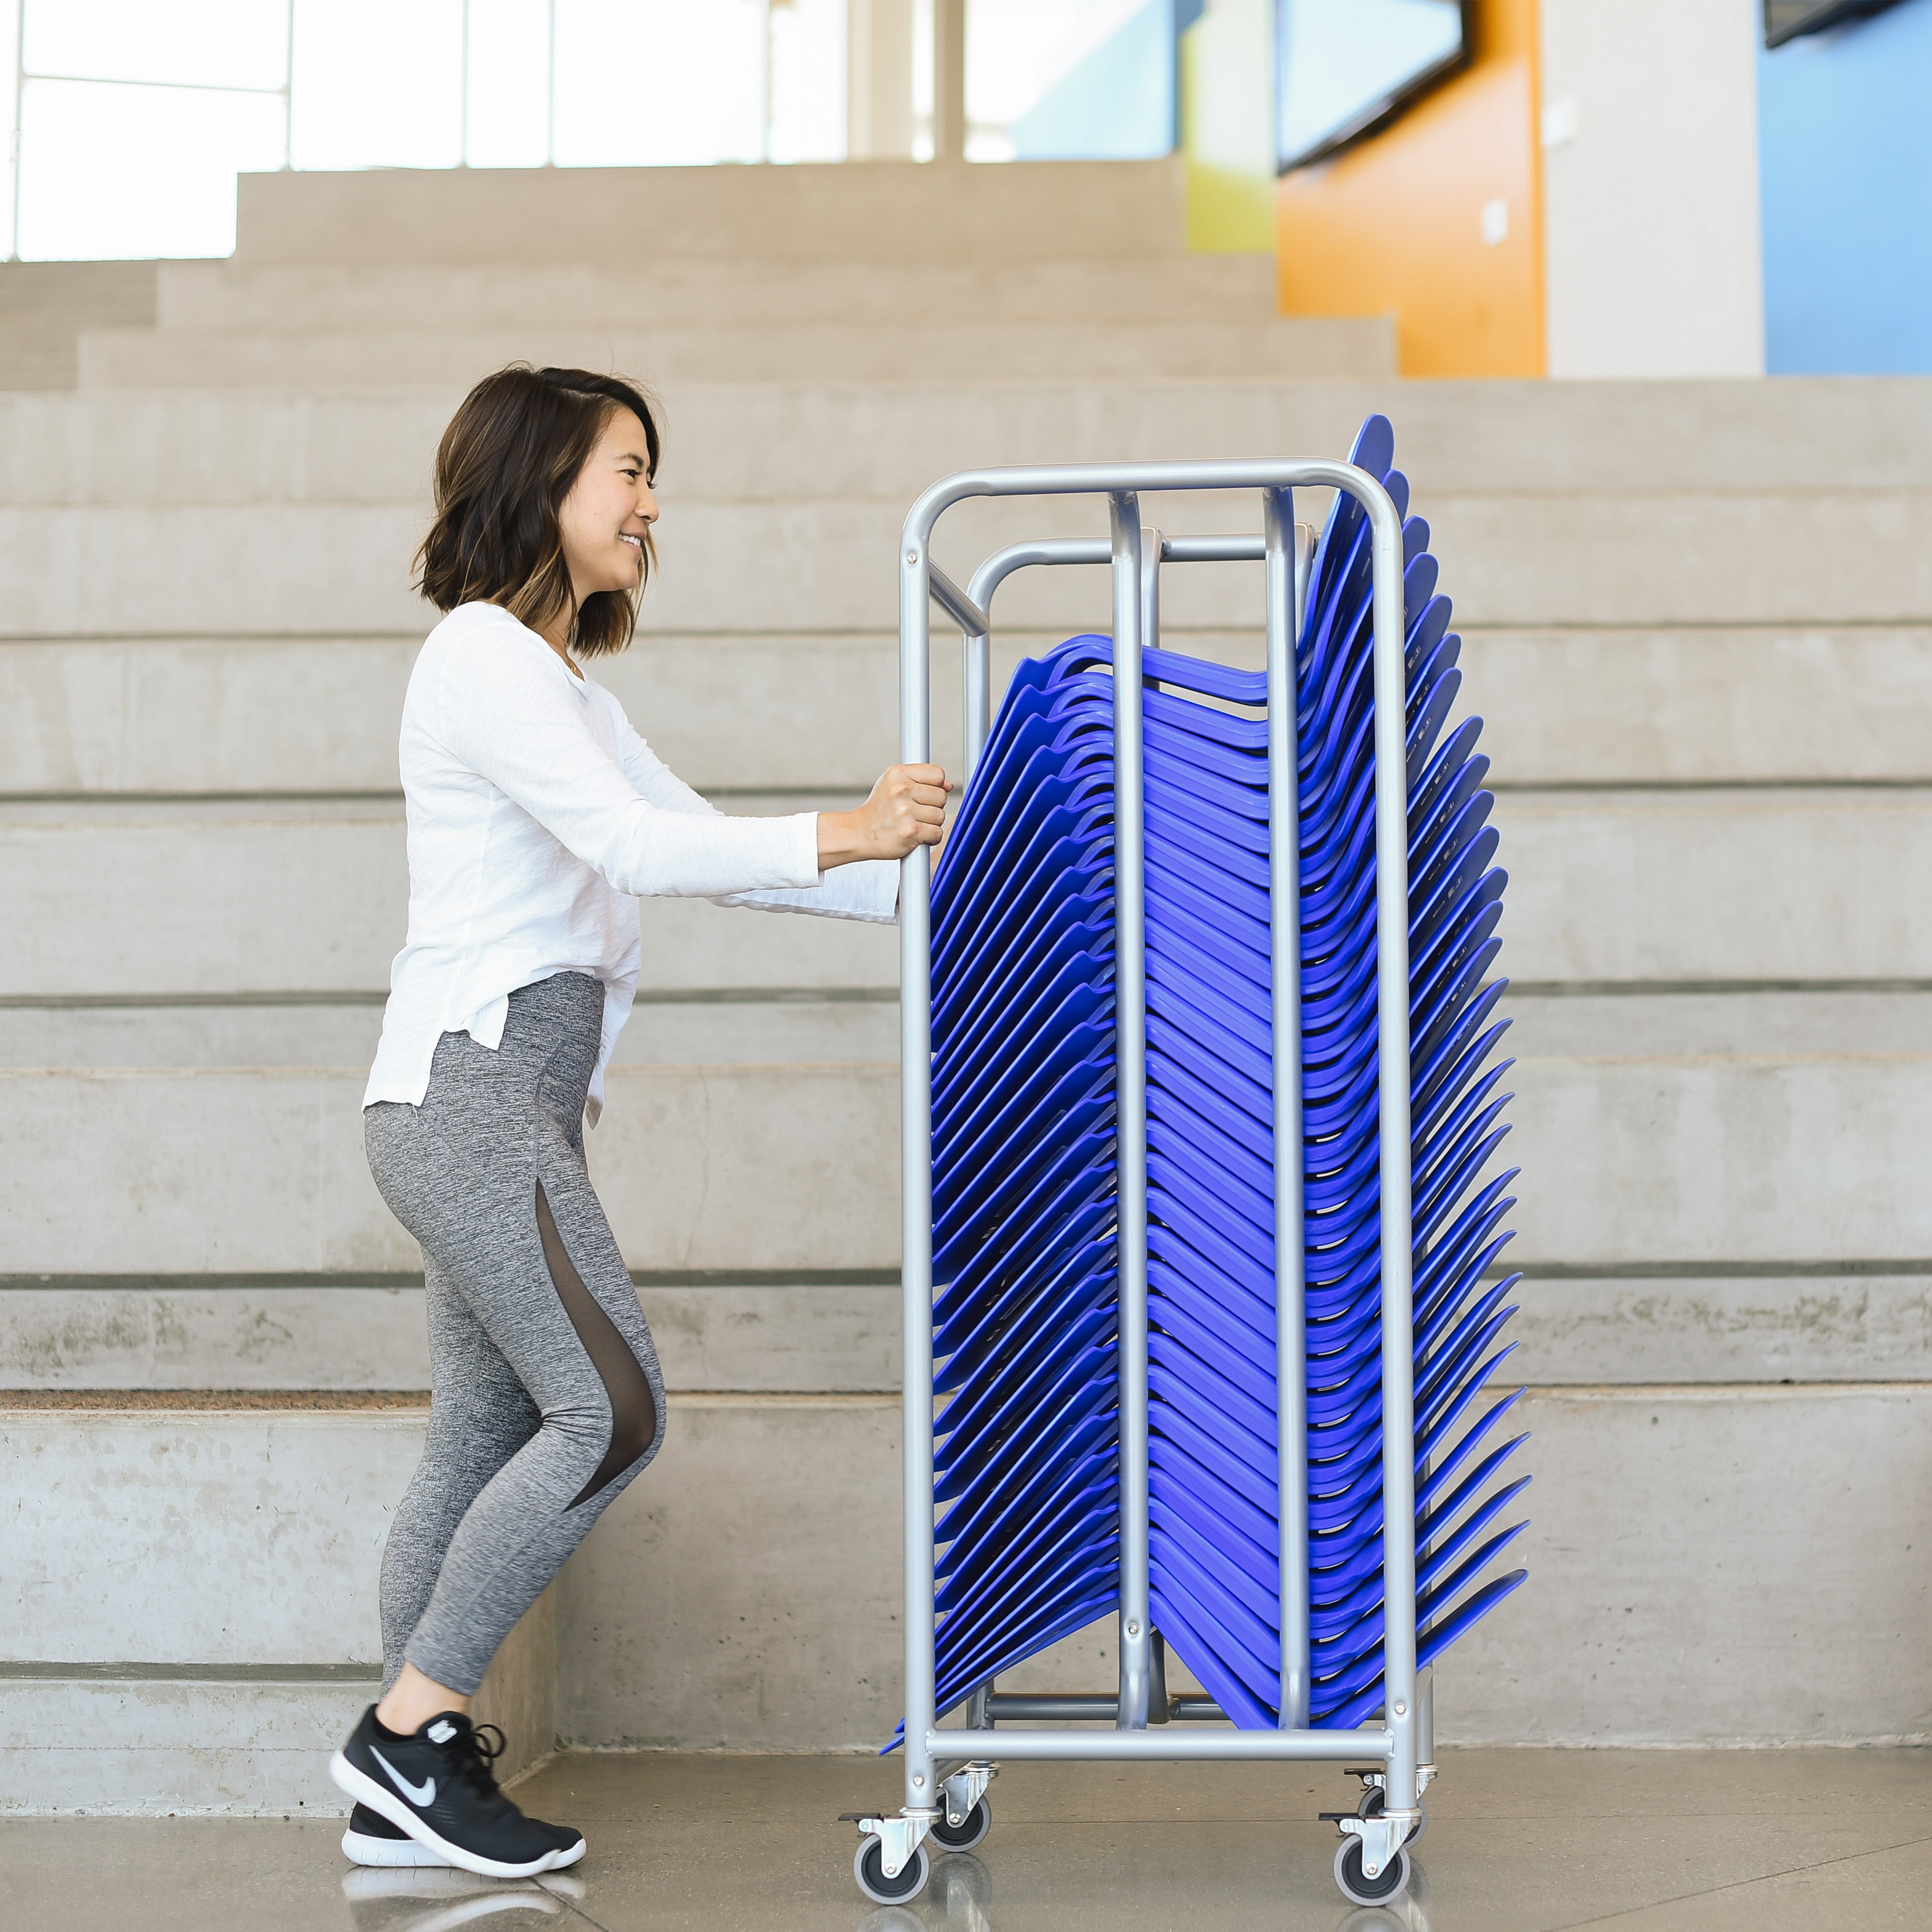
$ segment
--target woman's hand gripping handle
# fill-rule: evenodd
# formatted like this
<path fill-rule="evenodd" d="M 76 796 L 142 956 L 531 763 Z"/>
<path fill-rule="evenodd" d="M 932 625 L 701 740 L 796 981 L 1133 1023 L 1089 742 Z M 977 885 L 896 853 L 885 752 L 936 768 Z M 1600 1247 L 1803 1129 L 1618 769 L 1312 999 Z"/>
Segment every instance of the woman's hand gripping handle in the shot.
<path fill-rule="evenodd" d="M 894 766 L 884 772 L 862 806 L 846 813 L 820 813 L 818 820 L 818 856 L 821 872 L 840 865 L 864 860 L 902 859 L 920 844 L 938 847 L 944 838 L 944 806 L 951 787 L 941 768 L 932 764 Z"/>

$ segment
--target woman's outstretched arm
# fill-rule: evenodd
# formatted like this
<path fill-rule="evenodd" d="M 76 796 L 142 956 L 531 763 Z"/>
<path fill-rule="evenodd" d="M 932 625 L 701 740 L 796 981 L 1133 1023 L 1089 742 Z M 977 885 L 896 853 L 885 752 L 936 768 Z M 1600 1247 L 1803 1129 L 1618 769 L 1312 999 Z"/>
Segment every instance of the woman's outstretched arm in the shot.
<path fill-rule="evenodd" d="M 898 878 L 898 857 L 920 843 L 937 847 L 944 838 L 944 802 L 950 788 L 940 767 L 895 765 L 882 775 L 866 802 L 852 812 L 818 814 L 818 838 L 821 883 L 803 888 L 755 890 L 714 897 L 727 905 L 890 923 L 896 920 Z M 616 721 L 620 758 L 626 774 L 642 795 L 670 810 L 717 816 L 717 808 L 672 772 L 630 724 L 613 695 L 604 692 Z"/>

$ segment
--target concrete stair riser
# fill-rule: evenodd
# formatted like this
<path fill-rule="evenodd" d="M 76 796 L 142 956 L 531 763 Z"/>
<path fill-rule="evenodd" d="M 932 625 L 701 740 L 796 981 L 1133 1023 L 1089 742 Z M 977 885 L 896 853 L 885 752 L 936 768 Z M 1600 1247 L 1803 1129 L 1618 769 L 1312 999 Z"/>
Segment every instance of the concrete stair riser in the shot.
<path fill-rule="evenodd" d="M 1510 1264 L 1915 1260 L 1932 1255 L 1932 1222 L 1918 1153 L 1932 1131 L 1932 1055 L 1898 1053 L 1525 1058 L 1509 1073 L 1513 1131 L 1499 1159 L 1526 1168 Z M 1 1186 L 10 1230 L 8 1273 L 61 1275 L 412 1270 L 414 1244 L 388 1214 L 364 1166 L 358 1113 L 362 1069 L 0 1072 L 0 1118 L 16 1150 Z M 638 1269 L 880 1268 L 897 1266 L 897 1078 L 890 1066 L 616 1067 L 608 1112 L 590 1142 L 592 1168 L 626 1258 Z M 73 1148 L 90 1150 L 88 1187 L 70 1186 Z"/>
<path fill-rule="evenodd" d="M 1932 1380 L 1932 1275 L 1830 1273 L 1828 1264 L 1778 1276 L 1732 1270 L 1676 1277 L 1658 1271 L 1592 1279 L 1534 1275 L 1511 1288 L 1513 1354 L 1498 1371 L 1498 1381 L 1563 1385 Z M 358 1286 L 352 1277 L 295 1287 L 223 1280 L 76 1288 L 0 1287 L 0 1390 L 424 1390 L 430 1375 L 421 1289 Z M 899 1381 L 900 1291 L 896 1281 L 804 1286 L 662 1286 L 646 1278 L 638 1290 L 673 1392 L 892 1394 Z"/>
<path fill-rule="evenodd" d="M 82 1815 L 149 1816 L 346 1816 L 349 1803 L 328 1776 L 328 1760 L 379 1685 L 376 1674 L 361 1669 L 283 1667 L 283 1676 L 192 1666 L 175 1675 L 157 1675 L 151 1662 L 82 1676 L 0 1675 L 0 1816 Z M 555 1591 L 547 1593 L 512 1632 L 481 1682 L 472 1706 L 478 1722 L 496 1723 L 508 1742 L 497 1773 L 509 1780 L 550 1754 L 556 1733 Z"/>
<path fill-rule="evenodd" d="M 78 838 L 50 826 L 0 830 L 0 869 L 12 875 L 8 890 L 37 913 L 4 968 L 20 978 L 0 993 L 158 994 L 278 989 L 381 992 L 406 934 L 408 890 L 403 827 L 392 820 L 334 820 L 111 827 Z M 893 986 L 898 978 L 896 930 L 874 925 L 754 913 L 668 898 L 643 905 L 646 985 L 679 988 Z M 112 902 L 76 902 L 56 869 L 109 856 L 160 868 L 160 877 L 129 873 Z"/>
<path fill-rule="evenodd" d="M 68 1389 L 427 1390 L 430 1374 L 421 1289 L 321 1282 L 302 1287 L 160 1282 L 149 1286 L 75 1288 L 0 1288 L 0 1388 Z M 897 1388 L 900 1352 L 899 1292 L 896 1283 L 661 1286 L 646 1280 L 638 1292 L 672 1390 L 876 1394 Z"/>
<path fill-rule="evenodd" d="M 366 1170 L 359 1108 L 366 1069 L 0 1073 L 0 1114 L 9 1142 L 29 1130 L 0 1181 L 11 1274 L 412 1271 L 421 1265 L 416 1246 L 388 1214 Z M 887 1066 L 617 1067 L 609 1077 L 608 1113 L 589 1141 L 592 1174 L 630 1265 L 646 1269 L 817 1269 L 897 1264 L 897 1075 Z M 88 1187 L 71 1187 L 71 1149 L 90 1149 Z"/>
<path fill-rule="evenodd" d="M 793 383 L 843 380 L 1126 380 L 1187 377 L 1204 366 L 1247 378 L 1393 377 L 1394 332 L 1390 322 L 1310 318 L 1207 322 L 1089 320 L 1076 325 L 920 323 L 656 326 L 637 318 L 599 331 L 579 324 L 443 334 L 256 334 L 93 329 L 80 338 L 80 387 L 88 391 L 251 386 L 309 391 L 466 387 L 517 360 L 554 366 L 648 370 L 653 386 L 705 381 Z"/>
<path fill-rule="evenodd" d="M 287 1681 L 152 1678 L 137 1676 L 99 1681 L 61 1678 L 0 1679 L 0 1818 L 54 1816 L 163 1817 L 346 1816 L 348 1804 L 328 1777 L 328 1760 L 380 1688 L 379 1670 L 356 1678 Z"/>
<path fill-rule="evenodd" d="M 132 1413 L 0 1410 L 0 1450 L 7 1464 L 10 1523 L 0 1651 L 7 1661 L 103 1663 L 130 1660 L 164 1665 L 371 1664 L 380 1677 L 380 1636 L 374 1584 L 390 1517 L 422 1451 L 426 1413 L 295 1411 Z"/>
<path fill-rule="evenodd" d="M 0 391 L 72 389 L 77 378 L 77 338 L 85 328 L 118 325 L 147 327 L 157 320 L 158 265 L 146 262 L 14 262 L 0 263 Z"/>
<path fill-rule="evenodd" d="M 1924 1387 L 1843 1389 L 1533 1390 L 1510 1425 L 1530 1430 L 1531 1529 L 1511 1554 L 1532 1566 L 1538 1596 L 1505 1606 L 1455 1650 L 1438 1676 L 1438 1724 L 1444 1741 L 1640 1743 L 1922 1738 L 1932 1723 L 1932 1684 L 1896 1666 L 1903 1631 L 1919 1612 L 1923 1582 L 1910 1548 L 1924 1536 L 1924 1499 L 1906 1472 L 1922 1460 L 1928 1416 Z M 557 1607 L 557 1723 L 564 1742 L 583 1745 L 862 1748 L 888 1735 L 898 1706 L 898 1408 L 887 1398 L 711 1397 L 682 1400 L 659 1463 L 614 1506 L 562 1580 Z M 124 1437 L 126 1462 L 166 1482 L 184 1418 L 124 1415 L 106 1424 Z M 367 1534 L 344 1552 L 337 1604 L 373 1619 L 374 1566 L 361 1560 Z M 154 1808 L 158 1752 L 135 1803 L 95 1786 L 98 1808 Z M 354 1426 L 387 1435 L 399 1478 L 411 1460 L 402 1425 L 359 1418 Z M 206 1587 L 192 1572 L 149 1603 L 170 1612 Z M 197 1523 L 190 1544 L 232 1540 L 233 1528 Z M 326 1468 L 339 1463 L 344 1445 L 314 1438 Z M 8 1783 L 18 1790 L 28 1754 L 9 1752 Z M 10 1708 L 47 1693 L 8 1684 Z M 63 1586 L 79 1598 L 92 1564 Z M 216 1798 L 248 1809 L 245 1790 Z M 1785 1614 L 1761 1614 L 1769 1591 Z"/>
<path fill-rule="evenodd" d="M 936 168 L 908 162 L 797 165 L 779 168 L 682 167 L 305 172 L 242 176 L 238 184 L 238 262 L 349 261 L 358 265 L 556 262 L 634 268 L 666 259 L 993 262 L 1184 253 L 1185 172 L 1178 157 L 1135 163 L 1048 162 L 992 168 Z"/>
<path fill-rule="evenodd" d="M 1932 619 L 1932 492 L 1826 495 L 1463 497 L 1436 492 L 1424 503 L 1461 621 L 1478 626 L 1918 623 Z M 410 561 L 428 519 L 418 507 L 267 505 L 259 506 L 0 508 L 0 566 L 21 588 L 1 621 L 8 637 L 395 634 L 419 627 L 422 607 L 409 590 Z M 663 566 L 644 607 L 653 632 L 782 632 L 891 629 L 896 608 L 896 563 L 904 502 L 838 500 L 760 505 L 668 500 L 659 544 Z M 1046 502 L 967 504 L 941 530 L 938 557 L 962 577 L 994 548 L 1026 537 L 1097 533 L 1094 506 Z M 1105 628 L 1109 620 L 1105 573 L 1097 567 L 1029 573 L 1001 599 L 1000 621 L 1028 628 Z M 1181 626 L 1251 624 L 1261 597 L 1259 566 L 1169 573 L 1162 608 Z M 1253 526 L 1246 503 L 1148 499 L 1142 514 L 1156 527 L 1202 532 Z"/>
<path fill-rule="evenodd" d="M 931 481 L 956 470 L 994 464 L 1344 453 L 1365 414 L 1384 410 L 1396 424 L 1401 464 L 1425 514 L 1436 495 L 1588 491 L 1676 495 L 1932 489 L 1932 380 L 1920 378 L 1673 383 L 1345 381 L 962 382 L 940 378 L 890 385 L 679 383 L 665 392 L 664 500 L 787 500 L 810 495 L 881 498 L 903 510 Z M 12 503 L 405 502 L 426 497 L 436 444 L 464 392 L 446 384 L 430 392 L 364 395 L 274 394 L 230 390 L 0 395 L 0 502 Z"/>
<path fill-rule="evenodd" d="M 1873 790 L 1502 794 L 1493 814 L 1510 878 L 1502 969 L 1521 981 L 1894 980 L 1921 977 L 1932 954 L 1932 906 L 1893 887 L 1923 870 L 1932 848 L 1932 793 Z M 316 806 L 118 806 L 19 807 L 0 827 L 0 889 L 23 920 L 20 938 L 0 966 L 0 994 L 381 990 L 405 934 L 408 892 L 404 827 L 394 819 Z M 891 932 L 664 900 L 643 906 L 646 984 L 812 986 L 842 966 L 859 986 L 897 982 Z M 122 880 L 112 895 L 77 897 L 75 880 Z M 762 813 L 776 800 L 730 801 Z"/>
<path fill-rule="evenodd" d="M 1932 626 L 1898 629 L 1559 630 L 1466 632 L 1461 660 L 1468 700 L 1486 721 L 1483 746 L 1501 784 L 1932 782 L 1932 749 L 1917 723 L 1920 692 L 1932 681 Z M 19 794 L 394 792 L 395 728 L 421 632 L 390 638 L 85 640 L 0 646 L 0 770 L 8 790 Z M 594 668 L 672 767 L 699 788 L 865 787 L 897 753 L 897 638 L 884 634 L 750 638 L 651 632 Z M 959 733 L 956 646 L 935 635 L 933 745 L 942 762 L 956 763 Z M 1168 629 L 1174 648 L 1258 668 L 1259 640 L 1250 633 Z M 995 672 L 1062 640 L 1060 632 L 1002 630 L 995 635 Z"/>
<path fill-rule="evenodd" d="M 365 333 L 574 328 L 860 323 L 880 326 L 1098 322 L 1126 315 L 1138 322 L 1225 322 L 1276 314 L 1275 265 L 1265 255 L 1150 256 L 966 265 L 842 261 L 665 260 L 626 273 L 584 264 L 459 267 L 245 266 L 230 261 L 165 262 L 159 267 L 157 322 L 163 332 Z"/>
<path fill-rule="evenodd" d="M 374 1061 L 382 1023 L 381 996 L 314 996 L 296 1002 L 274 994 L 237 1003 L 214 1000 L 190 1004 L 0 1006 L 0 1067 L 130 1068 L 363 1066 Z M 650 990 L 637 1005 L 617 1043 L 612 1064 L 619 1067 L 705 1065 L 774 1067 L 850 1062 L 897 1064 L 899 1016 L 890 986 L 814 988 Z"/>
<path fill-rule="evenodd" d="M 1874 1390 L 1534 1391 L 1510 1423 L 1532 1432 L 1523 1464 L 1537 1478 L 1524 1498 L 1532 1528 L 1510 1554 L 1532 1570 L 1531 1586 L 1456 1648 L 1438 1675 L 1438 1733 L 1444 1741 L 1640 1743 L 1923 1738 L 1932 1728 L 1932 1677 L 1916 1653 L 1901 1671 L 1900 1645 L 1922 1613 L 1927 1501 L 1911 1473 L 1926 1454 L 1932 1391 L 1910 1386 Z M 655 1494 L 641 1484 L 620 1498 L 566 1575 L 560 1610 L 560 1729 L 566 1742 L 598 1746 L 735 1743 L 725 1712 L 756 1708 L 755 1742 L 772 1747 L 883 1742 L 899 1714 L 898 1406 L 746 1399 L 682 1405 Z M 771 1524 L 765 1534 L 739 1531 L 748 1516 Z M 1050 1657 L 1026 1673 L 1052 1681 Z"/>

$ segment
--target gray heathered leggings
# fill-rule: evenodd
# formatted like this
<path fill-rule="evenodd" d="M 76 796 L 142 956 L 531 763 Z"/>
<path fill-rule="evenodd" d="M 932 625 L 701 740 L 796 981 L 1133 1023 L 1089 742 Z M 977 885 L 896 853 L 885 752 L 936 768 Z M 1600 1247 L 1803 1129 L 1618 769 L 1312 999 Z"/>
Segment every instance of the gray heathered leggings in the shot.
<path fill-rule="evenodd" d="M 604 992 L 590 975 L 566 972 L 513 992 L 500 1047 L 492 1052 L 463 1034 L 442 1035 L 422 1106 L 381 1102 L 364 1110 L 365 1146 L 378 1188 L 423 1250 L 434 1382 L 426 1453 L 395 1514 L 382 1560 L 380 1590 L 386 1690 L 406 1661 L 458 1693 L 472 1694 L 498 1646 L 612 1500 L 657 1451 L 667 1411 L 656 1353 L 627 1270 L 588 1179 L 582 1144 L 583 1109 L 599 1047 Z"/>

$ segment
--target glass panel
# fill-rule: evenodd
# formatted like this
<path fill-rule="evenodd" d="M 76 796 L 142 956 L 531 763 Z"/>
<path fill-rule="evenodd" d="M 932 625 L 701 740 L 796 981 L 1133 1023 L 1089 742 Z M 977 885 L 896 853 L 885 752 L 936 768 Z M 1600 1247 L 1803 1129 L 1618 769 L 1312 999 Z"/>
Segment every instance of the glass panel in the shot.
<path fill-rule="evenodd" d="M 29 0 L 26 22 L 25 65 L 28 74 L 280 90 L 286 76 L 288 0 Z"/>
<path fill-rule="evenodd" d="M 846 152 L 845 8 L 842 0 L 772 0 L 771 14 L 771 90 L 770 158 L 775 161 L 842 160 Z"/>
<path fill-rule="evenodd" d="M 17 8 L 22 0 L 0 0 L 0 83 L 4 83 L 4 101 L 0 101 L 0 136 L 4 136 L 4 146 L 0 146 L 0 257 L 10 257 L 14 254 L 14 166 L 17 150 L 14 122 L 16 103 Z"/>
<path fill-rule="evenodd" d="M 382 166 L 437 167 L 455 165 L 461 158 L 463 100 L 461 89 L 462 0 L 296 0 L 292 159 L 298 168 L 344 169 Z"/>
<path fill-rule="evenodd" d="M 560 165 L 692 164 L 760 159 L 764 147 L 765 9 L 761 0 L 556 0 L 557 74 L 554 160 Z"/>
<path fill-rule="evenodd" d="M 470 0 L 466 159 L 472 166 L 525 167 L 541 166 L 548 159 L 550 70 L 550 9 L 548 0 Z"/>
<path fill-rule="evenodd" d="M 28 260 L 226 255 L 233 250 L 236 232 L 236 176 L 238 170 L 271 171 L 282 164 L 284 140 L 284 101 L 277 95 L 28 80 L 22 104 L 20 254 Z"/>
<path fill-rule="evenodd" d="M 1173 145 L 1175 0 L 968 0 L 967 65 L 968 158 L 980 160 L 1033 158 L 1135 158 L 1167 153 Z"/>
<path fill-rule="evenodd" d="M 1280 0 L 1278 41 L 1280 156 L 1284 168 L 1312 160 L 1372 122 L 1406 94 L 1459 59 L 1464 51 L 1462 0 Z"/>

